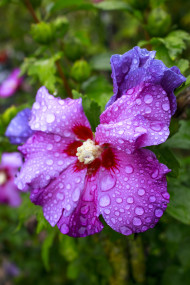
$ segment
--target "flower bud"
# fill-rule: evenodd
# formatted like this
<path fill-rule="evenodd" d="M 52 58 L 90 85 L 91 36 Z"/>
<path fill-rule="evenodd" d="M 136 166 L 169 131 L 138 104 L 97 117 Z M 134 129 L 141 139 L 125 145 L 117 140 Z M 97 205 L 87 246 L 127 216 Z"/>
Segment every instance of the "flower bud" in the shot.
<path fill-rule="evenodd" d="M 90 75 L 90 67 L 88 63 L 84 60 L 80 60 L 76 61 L 72 67 L 71 71 L 71 75 L 76 81 L 81 82 L 87 80 Z"/>
<path fill-rule="evenodd" d="M 148 20 L 148 32 L 149 32 L 151 36 L 163 36 L 167 34 L 171 25 L 171 16 L 161 8 L 157 8 L 153 10 L 152 11 L 149 15 Z"/>
<path fill-rule="evenodd" d="M 52 24 L 50 23 L 41 22 L 37 24 L 32 24 L 31 28 L 31 32 L 33 39 L 37 42 L 41 44 L 48 44 L 54 40 L 54 29 Z"/>
<path fill-rule="evenodd" d="M 63 37 L 66 33 L 68 31 L 69 23 L 66 17 L 59 17 L 52 23 L 56 34 L 56 37 Z"/>
<path fill-rule="evenodd" d="M 82 44 L 79 39 L 75 38 L 68 38 L 68 39 L 64 41 L 64 52 L 66 56 L 69 60 L 74 61 L 82 57 L 84 53 L 84 48 Z"/>

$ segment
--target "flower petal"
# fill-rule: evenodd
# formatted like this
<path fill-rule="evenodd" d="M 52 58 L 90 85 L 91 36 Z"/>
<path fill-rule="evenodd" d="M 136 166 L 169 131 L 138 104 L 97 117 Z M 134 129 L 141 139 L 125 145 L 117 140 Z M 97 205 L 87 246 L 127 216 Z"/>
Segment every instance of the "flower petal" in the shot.
<path fill-rule="evenodd" d="M 26 108 L 19 112 L 11 121 L 8 126 L 5 134 L 9 139 L 12 144 L 20 144 L 25 142 L 33 133 L 29 125 L 29 121 L 31 114 L 31 110 L 28 108 Z"/>
<path fill-rule="evenodd" d="M 92 136 L 92 132 L 90 130 L 90 125 L 84 113 L 82 106 L 82 99 L 78 99 L 74 100 L 69 98 L 64 100 L 60 99 L 61 98 L 56 98 L 48 93 L 48 91 L 45 87 L 41 87 L 37 92 L 36 101 L 33 105 L 32 110 L 32 115 L 30 123 L 32 130 L 36 130 L 41 131 L 48 133 L 52 133 L 60 135 L 67 138 L 75 138 L 80 137 L 81 133 L 85 130 L 87 130 L 90 132 L 90 136 Z M 84 130 L 78 130 L 82 126 Z"/>
<path fill-rule="evenodd" d="M 24 145 L 18 148 L 22 153 L 25 157 L 25 162 L 19 174 L 15 181 L 17 185 L 20 190 L 27 190 L 29 185 L 35 189 L 42 188 L 49 183 L 51 179 L 56 177 L 73 162 L 78 158 L 72 156 L 68 156 L 64 151 L 71 140 L 67 138 L 63 138 L 57 135 L 42 133 L 44 132 L 35 132 L 32 137 L 30 137 Z"/>
<path fill-rule="evenodd" d="M 82 170 L 79 172 L 74 171 L 73 164 L 65 170 L 57 177 L 50 182 L 45 188 L 33 190 L 30 197 L 32 202 L 43 207 L 44 216 L 53 227 L 59 220 L 63 212 L 63 217 L 69 216 L 74 210 L 76 208 L 82 192 L 84 188 L 84 184 L 86 172 L 86 169 Z"/>
<path fill-rule="evenodd" d="M 124 95 L 115 102 L 109 107 L 101 114 L 100 119 L 101 124 L 112 124 L 118 122 L 122 124 L 121 131 L 128 127 L 131 125 L 130 129 L 131 133 L 142 133 L 142 127 L 144 130 L 144 134 L 142 142 L 140 147 L 155 145 L 162 143 L 166 140 L 169 134 L 169 126 L 171 117 L 170 104 L 169 100 L 166 93 L 160 85 L 154 85 L 147 83 L 143 83 L 133 88 L 128 90 L 126 95 Z M 127 124 L 126 120 L 130 121 Z M 125 139 L 125 134 L 122 138 Z"/>
<path fill-rule="evenodd" d="M 100 183 L 99 187 L 98 206 L 99 213 L 102 214 L 107 224 L 115 230 L 123 234 L 128 235 L 145 231 L 150 228 L 154 227 L 159 220 L 167 206 L 169 199 L 169 195 L 167 192 L 167 186 L 166 175 L 169 171 L 165 165 L 159 163 L 154 154 L 148 150 L 145 149 L 136 151 L 133 155 L 127 155 L 122 152 L 114 151 L 118 161 L 118 166 L 114 173 L 113 171 L 100 170 L 100 175 L 99 179 Z"/>
<path fill-rule="evenodd" d="M 17 207 L 21 204 L 21 200 L 19 191 L 15 185 L 14 186 L 13 180 L 10 181 L 5 184 L 6 185 L 0 186 L 0 203 L 4 203 L 10 205 L 12 207 Z"/>
<path fill-rule="evenodd" d="M 112 75 L 114 88 L 114 94 L 111 98 L 107 104 L 107 108 L 109 106 L 124 94 L 126 93 L 126 91 L 136 86 L 141 82 L 146 82 L 154 84 L 160 84 L 167 93 L 169 97 L 171 113 L 174 114 L 176 109 L 175 97 L 173 93 L 174 89 L 180 86 L 186 80 L 177 67 L 167 68 L 162 61 L 154 59 L 155 55 L 155 51 L 150 51 L 150 52 L 145 49 L 140 49 L 139 47 L 136 47 L 122 55 L 113 55 L 111 58 Z"/>
<path fill-rule="evenodd" d="M 15 68 L 5 80 L 4 80 L 0 86 L 0 97 L 4 97 L 2 98 L 8 97 L 14 94 L 18 88 L 21 84 L 23 80 L 23 77 L 19 77 L 20 73 L 20 69 L 19 68 Z"/>
<path fill-rule="evenodd" d="M 74 237 L 83 237 L 94 234 L 99 232 L 103 229 L 103 225 L 102 224 L 99 220 L 97 212 L 97 182 L 98 176 L 97 178 L 97 173 L 96 176 L 91 178 L 87 177 L 86 178 L 84 188 L 80 199 L 78 204 L 76 208 L 71 215 L 65 217 L 63 211 L 63 214 L 57 225 L 62 233 Z"/>
<path fill-rule="evenodd" d="M 1 166 L 4 167 L 8 167 L 10 169 L 14 169 L 14 171 L 18 169 L 22 164 L 22 157 L 20 153 L 18 152 L 13 152 L 11 153 L 3 153 L 2 155 L 1 162 Z"/>

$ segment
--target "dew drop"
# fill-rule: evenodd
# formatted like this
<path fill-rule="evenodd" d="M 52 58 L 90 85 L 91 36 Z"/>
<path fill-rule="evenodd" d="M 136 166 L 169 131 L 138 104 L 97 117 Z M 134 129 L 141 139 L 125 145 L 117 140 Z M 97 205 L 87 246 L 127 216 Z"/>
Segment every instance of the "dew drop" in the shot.
<path fill-rule="evenodd" d="M 147 105 L 148 104 L 152 103 L 153 99 L 152 95 L 148 94 L 146 96 L 145 94 L 144 101 Z"/>
<path fill-rule="evenodd" d="M 111 202 L 110 199 L 109 195 L 105 195 L 101 197 L 99 201 L 99 205 L 102 207 L 108 207 L 106 206 L 110 205 Z"/>
<path fill-rule="evenodd" d="M 125 172 L 128 174 L 134 173 L 133 172 L 134 170 L 132 166 L 131 165 L 127 165 L 125 168 Z"/>
<path fill-rule="evenodd" d="M 78 188 L 76 188 L 73 193 L 72 196 L 72 200 L 75 202 L 79 200 L 80 194 L 80 189 Z"/>
<path fill-rule="evenodd" d="M 145 190 L 143 189 L 139 189 L 138 191 L 138 195 L 141 196 L 143 196 L 145 194 Z"/>
<path fill-rule="evenodd" d="M 109 174 L 106 175 L 101 177 L 103 178 L 100 179 L 100 186 L 102 190 L 103 191 L 107 191 L 111 189 L 115 186 L 116 180 L 114 176 Z"/>
<path fill-rule="evenodd" d="M 138 226 L 140 226 L 142 223 L 141 219 L 137 217 L 134 217 L 133 221 L 133 225 Z"/>
<path fill-rule="evenodd" d="M 63 193 L 57 193 L 56 197 L 58 198 L 56 199 L 63 200 L 64 196 Z"/>
<path fill-rule="evenodd" d="M 63 133 L 63 134 L 65 137 L 69 137 L 71 133 L 67 130 L 66 129 Z"/>
<path fill-rule="evenodd" d="M 67 234 L 69 232 L 69 228 L 66 224 L 62 224 L 61 229 L 60 229 L 63 234 Z"/>
<path fill-rule="evenodd" d="M 123 200 L 121 198 L 117 198 L 116 201 L 118 204 L 122 203 Z"/>
<path fill-rule="evenodd" d="M 159 218 L 163 215 L 163 210 L 161 209 L 156 209 L 155 212 L 155 216 Z"/>
<path fill-rule="evenodd" d="M 46 164 L 50 166 L 51 165 L 53 164 L 53 160 L 49 159 L 47 161 L 46 159 Z"/>
<path fill-rule="evenodd" d="M 132 233 L 132 231 L 129 227 L 125 226 L 121 226 L 120 228 L 120 232 L 125 235 L 131 235 Z"/>
<path fill-rule="evenodd" d="M 135 213 L 138 215 L 143 215 L 144 211 L 145 210 L 141 207 L 136 207 L 135 209 Z"/>
<path fill-rule="evenodd" d="M 155 196 L 150 196 L 149 201 L 151 202 L 155 202 L 156 200 Z"/>
<path fill-rule="evenodd" d="M 128 203 L 131 204 L 135 201 L 134 200 L 133 197 L 128 197 L 127 200 Z"/>
<path fill-rule="evenodd" d="M 164 111 L 168 111 L 170 108 L 170 107 L 168 103 L 164 103 L 163 105 L 162 103 L 162 107 Z"/>
<path fill-rule="evenodd" d="M 51 123 L 55 121 L 55 115 L 50 113 L 51 114 L 47 114 L 46 118 L 46 122 L 49 123 Z"/>

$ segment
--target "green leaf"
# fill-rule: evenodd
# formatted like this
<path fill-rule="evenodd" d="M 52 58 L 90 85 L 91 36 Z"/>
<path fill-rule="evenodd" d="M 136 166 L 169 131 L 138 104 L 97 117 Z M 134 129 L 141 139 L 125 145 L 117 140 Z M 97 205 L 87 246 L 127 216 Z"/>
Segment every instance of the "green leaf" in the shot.
<path fill-rule="evenodd" d="M 90 3 L 84 0 L 57 0 L 52 6 L 51 4 L 50 12 L 53 13 L 60 10 L 69 8 L 76 10 L 84 9 L 85 10 L 89 10 L 94 9 L 94 6 Z"/>
<path fill-rule="evenodd" d="M 88 97 L 85 94 L 82 99 L 82 103 L 84 111 L 90 123 L 93 132 L 94 131 L 95 131 L 97 126 L 99 125 L 100 121 L 100 116 L 101 112 L 100 107 L 96 102 L 92 100 Z"/>
<path fill-rule="evenodd" d="M 99 54 L 92 57 L 90 61 L 90 66 L 91 64 L 92 69 L 96 70 L 100 70 L 111 71 L 110 59 L 112 54 L 111 52 L 107 52 L 105 53 Z"/>
<path fill-rule="evenodd" d="M 177 66 L 180 70 L 182 74 L 186 72 L 185 71 L 189 68 L 189 61 L 186 59 L 179 59 L 181 60 L 177 61 Z"/>
<path fill-rule="evenodd" d="M 173 177 L 177 177 L 179 173 L 179 169 L 180 165 L 178 161 L 170 149 L 166 147 L 160 147 L 154 146 L 149 148 L 156 154 L 157 158 L 159 161 L 160 162 L 166 165 L 167 165 L 168 168 L 172 170 L 169 174 L 168 172 L 168 176 Z"/>
<path fill-rule="evenodd" d="M 95 7 L 99 9 L 107 11 L 118 10 L 124 10 L 130 12 L 134 11 L 133 10 L 132 7 L 128 4 L 121 1 L 104 1 L 97 4 L 94 4 Z"/>
<path fill-rule="evenodd" d="M 52 232 L 48 232 L 48 234 L 46 238 L 43 243 L 42 248 L 42 253 L 41 251 L 42 257 L 42 258 L 44 265 L 47 271 L 48 270 L 50 269 L 49 259 L 50 249 L 51 247 L 56 234 L 56 231 L 54 230 L 50 231 Z"/>
<path fill-rule="evenodd" d="M 95 77 L 91 77 L 89 80 L 82 84 L 82 90 L 83 90 L 85 94 L 87 94 L 89 98 L 95 101 L 101 108 L 101 112 L 103 112 L 105 108 L 105 106 L 108 101 L 113 94 L 113 86 L 106 80 L 104 76 L 93 76 Z"/>
<path fill-rule="evenodd" d="M 168 146 L 173 148 L 186 149 L 190 149 L 190 122 L 189 120 L 185 121 L 186 120 L 182 120 L 179 122 L 180 126 L 179 131 L 165 142 L 165 146 Z"/>
<path fill-rule="evenodd" d="M 182 183 L 177 183 L 176 179 L 172 184 L 170 180 L 169 179 L 170 183 L 168 183 L 168 192 L 169 192 L 171 196 L 170 201 L 169 205 L 168 203 L 167 211 L 171 216 L 182 222 L 186 224 L 190 224 L 190 191 L 189 187 L 184 186 Z"/>
<path fill-rule="evenodd" d="M 60 58 L 61 58 L 61 53 L 58 53 L 53 56 L 53 57 L 46 59 L 42 59 L 38 60 L 34 58 L 26 58 L 22 66 L 21 67 L 22 73 L 23 73 L 27 72 L 30 77 L 31 75 L 34 79 L 38 79 L 42 85 L 44 85 L 52 92 L 56 91 L 55 90 L 55 85 L 57 81 L 56 74 L 55 76 L 56 72 L 55 62 Z"/>

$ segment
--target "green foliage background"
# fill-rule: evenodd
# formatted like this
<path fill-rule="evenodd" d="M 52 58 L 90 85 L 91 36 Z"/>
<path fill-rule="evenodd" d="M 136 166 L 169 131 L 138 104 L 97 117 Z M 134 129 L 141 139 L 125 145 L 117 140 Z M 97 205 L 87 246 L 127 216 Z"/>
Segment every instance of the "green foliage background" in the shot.
<path fill-rule="evenodd" d="M 155 228 L 137 236 L 125 237 L 113 231 L 106 225 L 100 234 L 84 238 L 76 239 L 60 234 L 57 228 L 52 228 L 44 219 L 41 208 L 32 204 L 27 194 L 22 194 L 22 204 L 17 210 L 4 205 L 0 205 L 0 284 L 58 284 L 72 284 L 81 285 L 88 284 L 135 285 L 139 284 L 154 285 L 190 285 L 190 279 L 190 109 L 190 71 L 189 67 L 190 51 L 190 2 L 185 0 L 106 0 L 98 3 L 88 0 L 0 0 L 0 34 L 1 48 L 8 51 L 12 67 L 20 66 L 25 79 L 26 88 L 21 89 L 12 97 L 5 99 L 0 98 L 0 153 L 15 151 L 16 147 L 10 144 L 4 135 L 7 126 L 16 113 L 26 107 L 30 107 L 34 101 L 36 92 L 41 85 L 45 85 L 54 95 L 64 98 L 69 96 L 75 98 L 82 97 L 84 109 L 94 131 L 99 122 L 99 116 L 113 92 L 109 60 L 112 54 L 125 52 L 136 45 L 157 51 L 156 57 L 162 60 L 168 67 L 176 65 L 187 78 L 187 82 L 175 91 L 178 103 L 178 109 L 171 123 L 170 130 L 170 138 L 163 145 L 150 148 L 156 153 L 159 160 L 173 170 L 168 176 L 168 190 L 171 196 L 171 201 L 163 217 Z M 5 272 L 3 265 L 6 262 L 15 263 L 21 273 L 13 279 Z"/>

